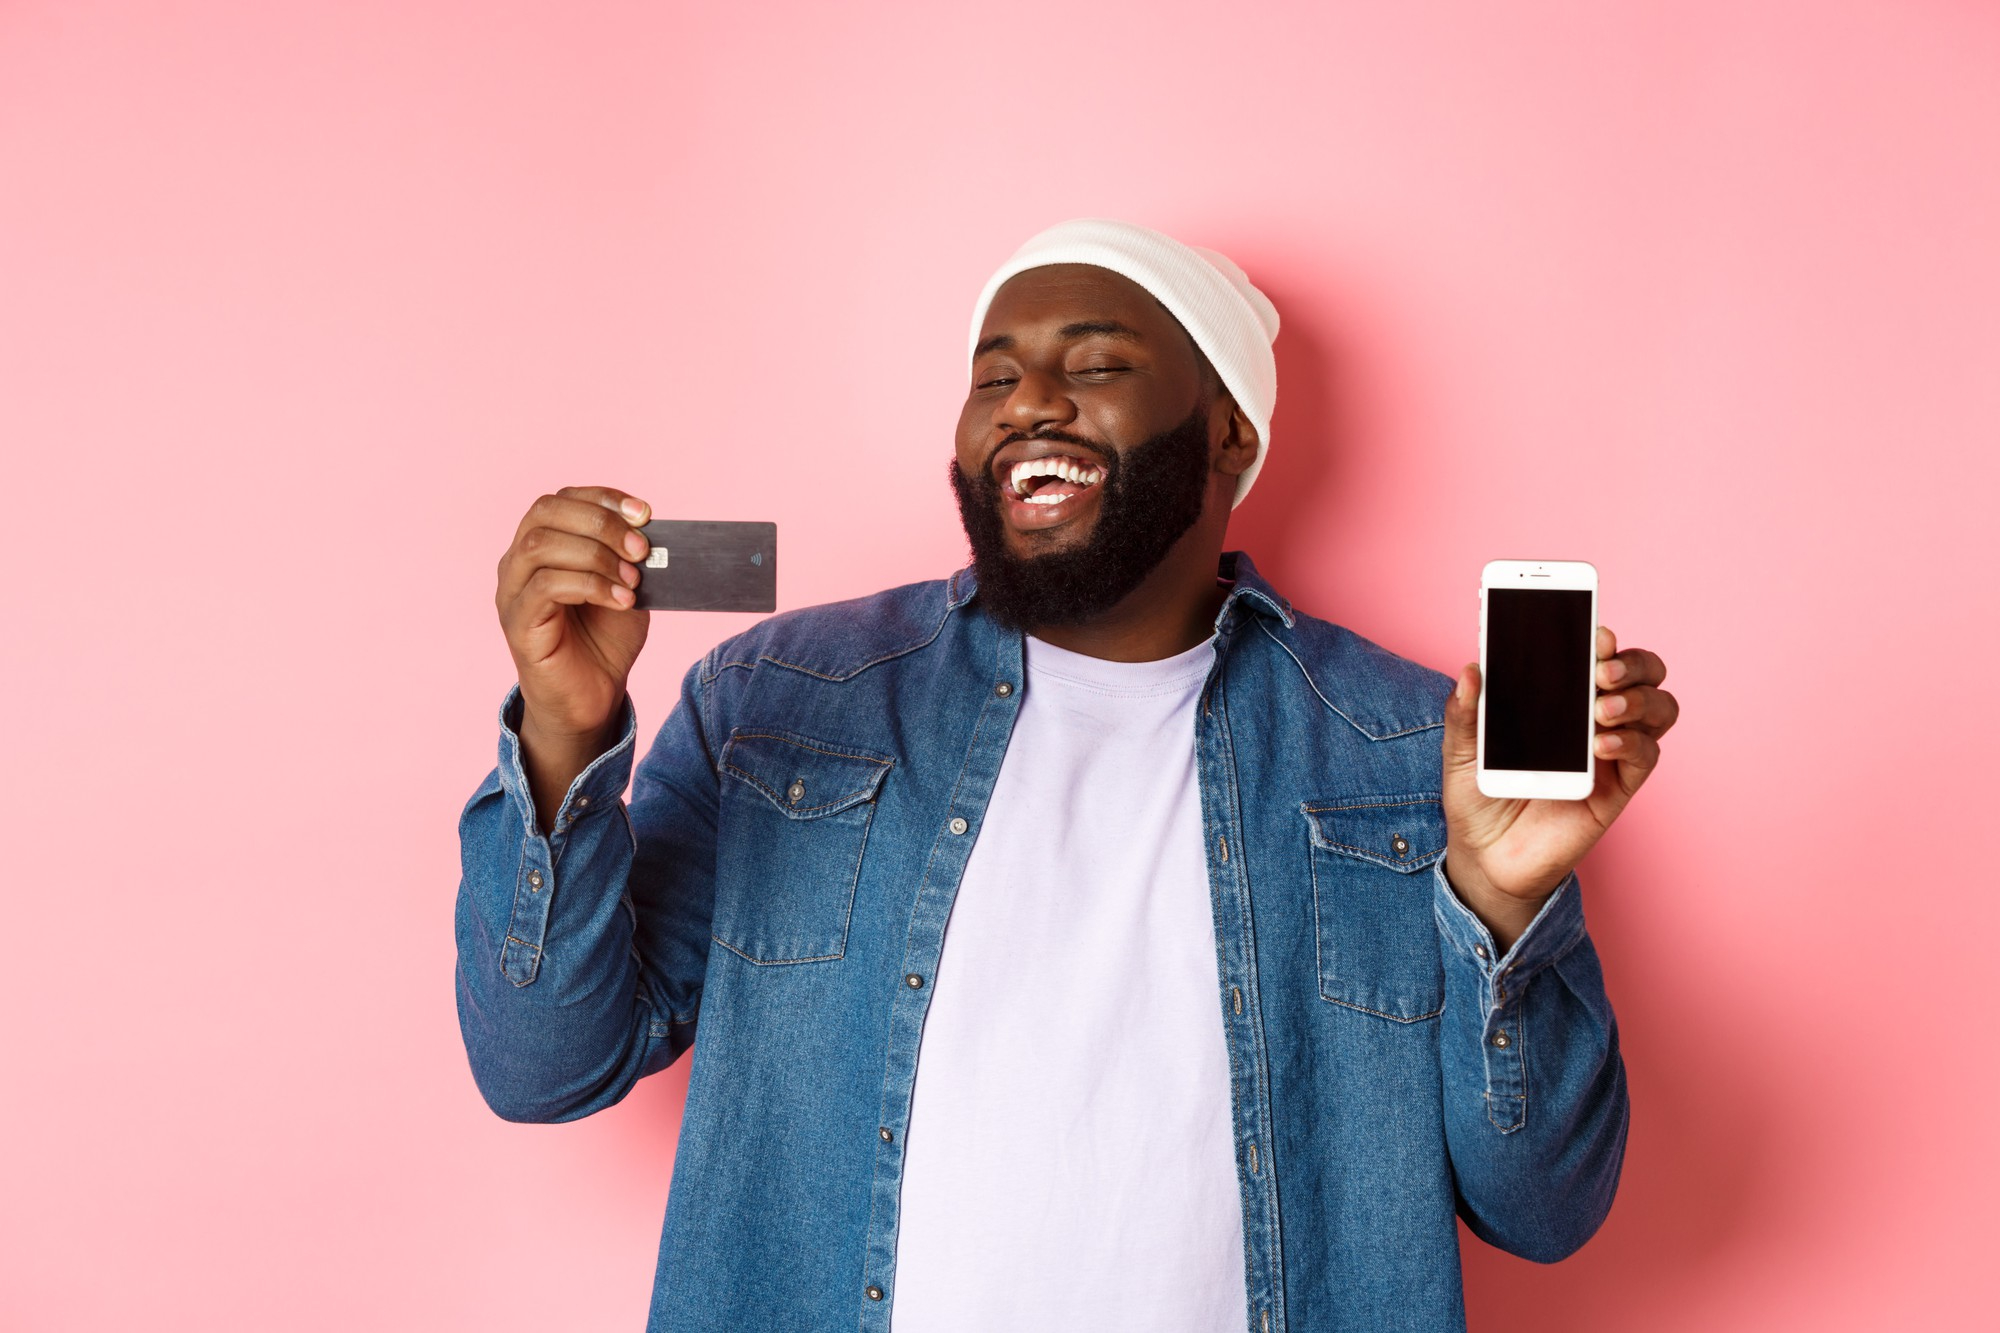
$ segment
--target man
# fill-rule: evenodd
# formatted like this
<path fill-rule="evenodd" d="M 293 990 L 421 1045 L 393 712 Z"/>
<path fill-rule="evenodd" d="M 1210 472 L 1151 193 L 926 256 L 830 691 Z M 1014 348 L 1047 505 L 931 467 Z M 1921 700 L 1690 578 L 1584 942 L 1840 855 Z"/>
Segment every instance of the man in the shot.
<path fill-rule="evenodd" d="M 1598 786 L 1585 802 L 1493 801 L 1474 783 L 1477 667 L 1453 681 L 1295 609 L 1222 539 L 1269 446 L 1277 312 L 1229 260 L 1127 224 L 1085 219 L 1043 232 L 997 272 L 979 301 L 952 478 L 974 559 L 952 578 L 769 618 L 695 665 L 621 806 L 637 730 L 624 682 L 648 629 L 630 594 L 648 505 L 609 487 L 572 487 L 533 504 L 500 565 L 497 606 L 520 679 L 501 710 L 500 763 L 465 809 L 458 923 L 460 1018 L 475 1077 L 492 1109 L 513 1121 L 565 1121 L 600 1110 L 695 1046 L 649 1328 L 945 1331 L 1462 1329 L 1455 1213 L 1490 1243 L 1548 1262 L 1584 1243 L 1611 1205 L 1628 1124 L 1624 1069 L 1572 868 L 1640 787 L 1677 712 L 1658 657 L 1599 636 Z"/>

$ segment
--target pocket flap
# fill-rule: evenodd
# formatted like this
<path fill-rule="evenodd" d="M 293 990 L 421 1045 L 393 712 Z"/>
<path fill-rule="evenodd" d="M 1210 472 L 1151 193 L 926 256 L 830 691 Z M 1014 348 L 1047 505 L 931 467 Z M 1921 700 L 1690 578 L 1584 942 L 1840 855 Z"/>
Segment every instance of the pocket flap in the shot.
<path fill-rule="evenodd" d="M 1447 837 L 1440 793 L 1346 797 L 1302 805 L 1314 845 L 1325 850 L 1365 860 L 1405 873 L 1429 866 L 1445 852 Z"/>
<path fill-rule="evenodd" d="M 790 733 L 766 728 L 733 731 L 721 754 L 718 769 L 749 785 L 791 819 L 811 819 L 833 814 L 873 799 L 893 760 L 860 750 Z"/>

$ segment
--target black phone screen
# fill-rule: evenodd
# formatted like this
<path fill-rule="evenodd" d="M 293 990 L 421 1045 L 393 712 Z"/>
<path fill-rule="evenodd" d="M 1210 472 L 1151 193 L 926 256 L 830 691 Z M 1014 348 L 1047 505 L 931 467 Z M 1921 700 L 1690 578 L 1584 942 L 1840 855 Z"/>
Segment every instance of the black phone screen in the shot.
<path fill-rule="evenodd" d="M 1593 644 L 1592 594 L 1589 590 L 1489 588 L 1486 593 L 1485 766 L 1490 769 L 1583 772 L 1587 767 L 1591 730 Z"/>

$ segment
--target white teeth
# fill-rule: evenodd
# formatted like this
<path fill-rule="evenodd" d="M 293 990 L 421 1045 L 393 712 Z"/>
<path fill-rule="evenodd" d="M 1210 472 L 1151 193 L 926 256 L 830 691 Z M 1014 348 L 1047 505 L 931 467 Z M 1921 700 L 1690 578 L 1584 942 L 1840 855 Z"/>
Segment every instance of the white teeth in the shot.
<path fill-rule="evenodd" d="M 1021 461 L 1013 466 L 1010 473 L 1010 483 L 1017 495 L 1027 498 L 1027 485 L 1033 478 L 1051 476 L 1079 485 L 1095 485 L 1103 479 L 1104 474 L 1101 469 L 1058 458 L 1049 457 Z"/>

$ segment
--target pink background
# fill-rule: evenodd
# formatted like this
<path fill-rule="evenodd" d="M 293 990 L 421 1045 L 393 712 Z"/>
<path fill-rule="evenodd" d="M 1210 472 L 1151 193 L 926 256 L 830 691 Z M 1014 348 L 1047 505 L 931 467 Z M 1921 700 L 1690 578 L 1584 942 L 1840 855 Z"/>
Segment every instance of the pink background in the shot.
<path fill-rule="evenodd" d="M 1992 1329 L 1993 1095 L 1995 612 L 1990 498 L 2000 426 L 2000 7 L 1973 2 L 941 5 L 0 4 L 0 444 L 5 444 L 6 1032 L 0 1071 L 0 1325 L 8 1329 L 638 1329 L 646 1305 L 687 1065 L 588 1122 L 509 1126 L 486 1112 L 467 1073 L 452 1006 L 455 816 L 488 765 L 509 665 L 491 607 L 493 566 L 527 503 L 563 483 L 620 483 L 676 515 L 778 521 L 786 607 L 948 573 L 964 550 L 942 474 L 963 381 L 964 319 L 984 275 L 1030 232 L 1067 215 L 1127 216 L 1231 253 L 1283 310 L 1274 452 L 1232 535 L 1301 603 L 1448 672 L 1474 655 L 1476 573 L 1491 556 L 1583 557 L 1599 564 L 1607 624 L 1667 657 L 1684 713 L 1661 772 L 1585 870 L 1637 1105 L 1624 1186 L 1604 1232 L 1573 1261 L 1541 1269 L 1467 1241 L 1469 1307 L 1479 1331 Z M 659 617 L 633 686 L 649 736 L 685 666 L 745 617 Z"/>

